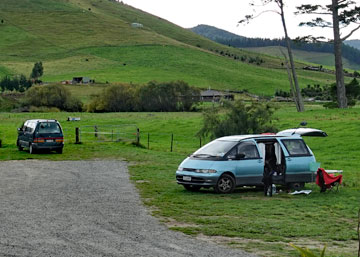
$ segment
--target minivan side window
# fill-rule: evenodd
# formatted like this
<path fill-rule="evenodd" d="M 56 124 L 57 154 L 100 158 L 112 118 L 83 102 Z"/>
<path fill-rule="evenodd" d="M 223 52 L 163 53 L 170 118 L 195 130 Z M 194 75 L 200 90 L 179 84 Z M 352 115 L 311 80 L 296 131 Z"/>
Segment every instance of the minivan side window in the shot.
<path fill-rule="evenodd" d="M 247 142 L 242 142 L 240 143 L 231 150 L 228 155 L 229 158 L 235 158 L 237 154 L 244 154 L 245 157 L 242 159 L 256 159 L 260 158 L 259 153 L 256 146 L 254 142 L 249 141 Z"/>
<path fill-rule="evenodd" d="M 310 155 L 310 153 L 305 143 L 302 139 L 287 139 L 285 140 L 281 140 L 291 157 L 292 156 L 306 156 Z"/>
<path fill-rule="evenodd" d="M 30 133 L 34 131 L 34 129 L 32 127 L 32 123 L 27 123 L 25 126 L 25 131 Z"/>

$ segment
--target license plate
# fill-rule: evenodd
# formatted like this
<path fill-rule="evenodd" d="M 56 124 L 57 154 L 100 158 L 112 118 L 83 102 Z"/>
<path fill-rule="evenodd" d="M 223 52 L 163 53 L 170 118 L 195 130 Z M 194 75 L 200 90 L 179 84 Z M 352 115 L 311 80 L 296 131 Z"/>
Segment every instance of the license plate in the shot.
<path fill-rule="evenodd" d="M 183 180 L 186 181 L 191 181 L 191 177 L 189 176 L 183 176 Z"/>
<path fill-rule="evenodd" d="M 51 140 L 46 140 L 46 142 L 54 142 L 54 140 L 50 139 Z"/>

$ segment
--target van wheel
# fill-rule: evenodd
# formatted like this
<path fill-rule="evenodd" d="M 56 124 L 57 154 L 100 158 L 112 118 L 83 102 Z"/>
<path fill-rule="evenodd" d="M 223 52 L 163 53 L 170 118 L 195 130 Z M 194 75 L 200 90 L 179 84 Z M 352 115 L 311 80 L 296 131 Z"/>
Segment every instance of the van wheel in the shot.
<path fill-rule="evenodd" d="M 234 191 L 235 187 L 235 182 L 234 178 L 230 175 L 226 174 L 223 174 L 219 179 L 214 189 L 216 193 L 220 193 L 224 194 L 231 193 Z"/>
<path fill-rule="evenodd" d="M 58 148 L 60 149 L 56 149 L 56 151 L 58 154 L 62 154 L 63 150 L 63 148 Z"/>
<path fill-rule="evenodd" d="M 34 154 L 36 151 L 33 147 L 33 146 L 31 143 L 29 147 L 29 152 L 30 154 Z"/>
<path fill-rule="evenodd" d="M 305 183 L 303 182 L 292 182 L 294 183 L 290 183 L 289 182 L 288 187 L 292 190 L 298 191 L 304 189 Z"/>
<path fill-rule="evenodd" d="M 184 185 L 186 184 L 183 185 L 185 189 L 189 191 L 196 192 L 200 190 L 201 188 L 201 186 L 191 185 Z"/>
<path fill-rule="evenodd" d="M 17 142 L 17 147 L 20 152 L 21 150 L 22 152 L 23 148 L 20 144 L 18 140 Z"/>

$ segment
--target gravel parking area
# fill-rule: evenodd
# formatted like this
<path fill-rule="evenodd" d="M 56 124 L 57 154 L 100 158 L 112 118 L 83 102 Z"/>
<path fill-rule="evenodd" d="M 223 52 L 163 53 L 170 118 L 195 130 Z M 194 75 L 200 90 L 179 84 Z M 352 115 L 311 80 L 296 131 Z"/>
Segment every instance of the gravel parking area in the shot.
<path fill-rule="evenodd" d="M 68 161 L 58 162 L 30 160 L 0 162 L 0 256 L 59 256 L 63 257 L 72 256 L 76 257 L 109 256 L 254 256 L 235 249 L 231 249 L 208 242 L 200 241 L 183 234 L 169 230 L 150 215 L 140 201 L 137 191 L 129 180 L 126 163 L 118 161 Z"/>

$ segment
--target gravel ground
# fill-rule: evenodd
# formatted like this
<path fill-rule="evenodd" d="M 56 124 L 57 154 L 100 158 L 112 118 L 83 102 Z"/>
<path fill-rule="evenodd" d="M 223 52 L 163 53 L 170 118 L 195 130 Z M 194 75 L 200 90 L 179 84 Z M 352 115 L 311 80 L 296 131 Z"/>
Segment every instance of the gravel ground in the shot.
<path fill-rule="evenodd" d="M 117 161 L 68 161 L 58 162 L 29 160 L 31 161 L 14 161 L 0 162 L 0 256 L 50 256 L 73 257 L 112 256 L 240 256 L 254 256 L 235 249 L 231 249 L 208 242 L 200 241 L 178 232 L 170 231 L 147 212 L 140 200 L 137 191 L 129 180 L 126 163 Z"/>

